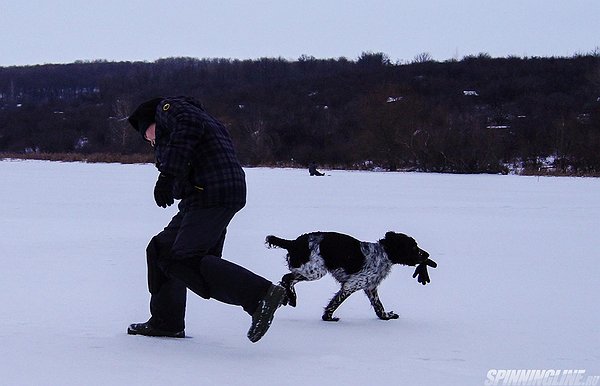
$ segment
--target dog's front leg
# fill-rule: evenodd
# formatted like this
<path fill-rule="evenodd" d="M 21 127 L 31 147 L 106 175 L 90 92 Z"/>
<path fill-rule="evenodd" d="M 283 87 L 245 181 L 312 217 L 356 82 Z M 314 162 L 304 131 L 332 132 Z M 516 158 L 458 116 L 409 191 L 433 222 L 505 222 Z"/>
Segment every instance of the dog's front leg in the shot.
<path fill-rule="evenodd" d="M 298 282 L 308 280 L 303 276 L 297 273 L 288 273 L 283 276 L 280 282 L 281 286 L 286 289 L 286 297 L 287 305 L 290 305 L 292 307 L 296 307 L 297 297 L 294 286 Z"/>
<path fill-rule="evenodd" d="M 378 295 L 377 288 L 373 289 L 365 289 L 364 291 L 369 299 L 372 306 L 376 314 L 379 318 L 383 320 L 397 319 L 400 317 L 392 311 L 388 312 L 385 312 L 384 307 L 381 302 Z"/>
<path fill-rule="evenodd" d="M 338 307 L 342 304 L 344 300 L 354 292 L 353 290 L 349 290 L 342 287 L 331 300 L 325 309 L 325 311 L 322 316 L 322 320 L 327 321 L 339 321 L 339 318 L 333 316 L 333 314 Z"/>

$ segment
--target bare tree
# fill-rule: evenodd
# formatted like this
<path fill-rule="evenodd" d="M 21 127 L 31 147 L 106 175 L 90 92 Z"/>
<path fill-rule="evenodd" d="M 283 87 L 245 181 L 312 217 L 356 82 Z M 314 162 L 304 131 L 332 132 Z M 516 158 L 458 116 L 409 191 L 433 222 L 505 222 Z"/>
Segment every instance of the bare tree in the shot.
<path fill-rule="evenodd" d="M 111 136 L 111 142 L 119 146 L 122 150 L 126 149 L 134 132 L 129 125 L 127 119 L 128 115 L 131 110 L 132 103 L 129 99 L 124 98 L 113 101 L 111 112 L 112 115 L 109 118 L 109 125 Z"/>
<path fill-rule="evenodd" d="M 423 63 L 432 62 L 433 60 L 432 56 L 427 52 L 422 52 L 414 57 L 413 62 L 414 63 Z"/>

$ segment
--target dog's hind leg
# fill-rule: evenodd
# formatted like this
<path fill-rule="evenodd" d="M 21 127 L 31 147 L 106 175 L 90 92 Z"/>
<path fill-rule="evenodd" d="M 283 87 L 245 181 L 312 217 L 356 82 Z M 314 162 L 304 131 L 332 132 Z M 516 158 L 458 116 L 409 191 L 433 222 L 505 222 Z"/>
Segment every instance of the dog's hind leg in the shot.
<path fill-rule="evenodd" d="M 333 316 L 333 314 L 338 307 L 345 301 L 348 296 L 355 292 L 355 290 L 348 289 L 343 286 L 330 301 L 326 307 L 323 315 L 322 316 L 322 320 L 327 321 L 339 321 L 339 318 Z"/>
<path fill-rule="evenodd" d="M 364 291 L 369 299 L 372 306 L 376 314 L 380 319 L 385 320 L 397 319 L 400 317 L 392 311 L 388 312 L 385 312 L 384 307 L 381 302 L 378 295 L 377 288 L 373 289 L 365 289 Z"/>
<path fill-rule="evenodd" d="M 286 291 L 287 304 L 296 308 L 297 298 L 294 286 L 297 282 L 304 281 L 308 279 L 297 273 L 288 273 L 283 276 L 280 282 L 280 284 Z"/>

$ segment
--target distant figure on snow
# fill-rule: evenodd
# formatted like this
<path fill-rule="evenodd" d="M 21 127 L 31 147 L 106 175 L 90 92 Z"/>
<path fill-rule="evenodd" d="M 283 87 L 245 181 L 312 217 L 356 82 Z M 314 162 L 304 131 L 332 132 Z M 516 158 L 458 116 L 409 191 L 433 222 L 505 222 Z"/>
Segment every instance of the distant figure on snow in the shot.
<path fill-rule="evenodd" d="M 315 162 L 311 162 L 309 165 L 309 172 L 310 176 L 324 176 L 325 174 L 318 171 L 317 168 L 317 167 Z"/>

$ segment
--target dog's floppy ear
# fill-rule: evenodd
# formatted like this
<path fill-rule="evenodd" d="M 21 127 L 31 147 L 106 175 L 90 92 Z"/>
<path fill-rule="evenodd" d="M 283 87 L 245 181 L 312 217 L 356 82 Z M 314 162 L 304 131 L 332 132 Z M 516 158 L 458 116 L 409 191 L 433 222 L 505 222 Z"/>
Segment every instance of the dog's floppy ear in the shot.
<path fill-rule="evenodd" d="M 402 257 L 405 253 L 403 246 L 403 243 L 399 240 L 401 239 L 400 235 L 392 231 L 388 231 L 383 239 L 379 240 L 380 246 L 381 244 L 388 256 L 392 262 L 406 264 L 402 261 Z"/>
<path fill-rule="evenodd" d="M 416 241 L 410 237 L 402 233 L 392 232 L 394 231 L 388 231 L 385 235 L 384 239 L 380 240 L 380 243 L 389 247 L 393 247 L 394 244 L 399 245 L 406 245 L 413 241 L 416 245 Z"/>
<path fill-rule="evenodd" d="M 397 240 L 399 235 L 402 235 L 392 231 L 388 231 L 387 233 L 386 231 L 384 238 L 378 241 L 383 245 L 388 247 L 392 247 L 392 243 L 394 243 L 394 240 Z"/>
<path fill-rule="evenodd" d="M 389 258 L 393 263 L 414 266 L 422 261 L 423 257 L 421 254 L 421 250 L 414 239 L 406 234 L 389 231 L 385 234 L 385 238 L 379 241 L 379 242 L 383 247 Z"/>
<path fill-rule="evenodd" d="M 384 239 L 385 239 L 389 240 L 393 238 L 397 233 L 392 231 L 387 231 L 389 232 L 386 232 Z"/>

